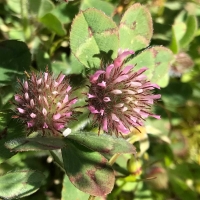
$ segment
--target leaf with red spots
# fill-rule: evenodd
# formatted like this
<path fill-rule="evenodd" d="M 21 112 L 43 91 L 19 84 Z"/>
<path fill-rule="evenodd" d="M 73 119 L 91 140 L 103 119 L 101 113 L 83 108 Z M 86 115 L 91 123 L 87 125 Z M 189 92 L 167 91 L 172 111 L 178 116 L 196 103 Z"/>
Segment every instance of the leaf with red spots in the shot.
<path fill-rule="evenodd" d="M 80 190 L 91 195 L 98 196 L 105 196 L 112 191 L 114 185 L 115 177 L 114 172 L 112 168 L 109 164 L 107 159 L 98 152 L 94 152 L 87 148 L 75 142 L 68 141 L 66 147 L 62 149 L 62 153 L 64 165 L 64 168 L 72 184 Z"/>

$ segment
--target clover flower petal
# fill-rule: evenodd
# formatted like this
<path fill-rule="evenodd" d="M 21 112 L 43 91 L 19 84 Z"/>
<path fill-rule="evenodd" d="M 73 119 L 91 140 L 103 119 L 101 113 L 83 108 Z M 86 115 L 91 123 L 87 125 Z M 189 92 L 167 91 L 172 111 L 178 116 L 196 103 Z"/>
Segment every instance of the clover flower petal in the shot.
<path fill-rule="evenodd" d="M 76 103 L 77 99 L 71 97 L 71 87 L 63 74 L 58 75 L 58 77 L 54 79 L 53 75 L 48 72 L 36 74 L 32 72 L 29 79 L 22 82 L 18 80 L 19 84 L 19 92 L 15 95 L 15 99 L 16 111 L 15 109 L 16 114 L 15 118 L 21 119 L 26 126 L 30 133 L 34 131 L 42 131 L 42 134 L 59 135 L 64 129 L 67 124 L 72 118 L 73 110 L 72 106 Z"/>
<path fill-rule="evenodd" d="M 123 62 L 125 58 L 129 55 L 133 54 L 134 52 L 130 50 L 123 50 L 119 49 L 117 58 L 113 62 L 104 69 L 98 70 L 94 74 L 90 76 L 90 83 L 88 95 L 88 105 L 90 113 L 93 117 L 94 120 L 99 126 L 102 130 L 111 134 L 114 133 L 118 136 L 120 132 L 120 134 L 129 134 L 131 126 L 136 128 L 143 125 L 143 121 L 150 116 L 158 119 L 161 117 L 150 112 L 150 110 L 155 101 L 162 96 L 159 94 L 152 94 L 152 90 L 156 88 L 158 89 L 160 88 L 157 84 L 149 82 L 144 72 L 149 69 L 145 66 L 137 71 L 134 71 L 134 66 L 130 65 L 124 66 Z"/>

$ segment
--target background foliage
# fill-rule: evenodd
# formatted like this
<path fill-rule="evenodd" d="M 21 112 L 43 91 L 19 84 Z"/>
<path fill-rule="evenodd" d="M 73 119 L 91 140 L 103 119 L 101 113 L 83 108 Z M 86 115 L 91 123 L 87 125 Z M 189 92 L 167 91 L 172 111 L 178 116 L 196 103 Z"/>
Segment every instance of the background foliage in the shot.
<path fill-rule="evenodd" d="M 145 0 L 139 1 L 128 0 L 124 1 L 116 0 L 81 0 L 76 0 L 67 2 L 60 0 L 0 0 L 0 128 L 0 174 L 5 176 L 0 177 L 0 185 L 5 182 L 5 178 L 15 176 L 17 181 L 22 180 L 27 181 L 31 175 L 43 180 L 41 187 L 37 183 L 37 179 L 33 182 L 29 198 L 25 196 L 21 199 L 88 199 L 89 195 L 81 192 L 74 187 L 58 166 L 53 163 L 52 157 L 57 151 L 52 151 L 50 156 L 47 151 L 35 152 L 22 152 L 12 157 L 15 153 L 8 150 L 4 145 L 4 139 L 9 140 L 24 134 L 23 129 L 15 120 L 11 119 L 11 111 L 12 107 L 9 101 L 12 100 L 16 86 L 16 77 L 24 76 L 24 71 L 37 70 L 44 71 L 47 65 L 55 74 L 64 73 L 70 75 L 72 84 L 79 87 L 82 93 L 84 89 L 80 86 L 85 84 L 85 78 L 89 71 L 101 62 L 98 56 L 93 58 L 91 52 L 106 51 L 107 46 L 102 41 L 111 41 L 109 45 L 113 51 L 110 59 L 116 57 L 118 46 L 131 49 L 130 42 L 126 43 L 123 38 L 128 37 L 127 31 L 131 31 L 131 26 L 124 27 L 119 25 L 129 17 L 130 12 L 123 16 L 124 12 L 134 3 L 138 2 L 146 6 L 152 15 L 153 23 L 153 35 L 149 32 L 145 31 L 146 25 L 140 34 L 143 38 L 136 38 L 137 44 L 133 43 L 138 51 L 138 57 L 129 61 L 131 64 L 138 63 L 138 68 L 146 64 L 138 61 L 144 60 L 142 56 L 146 58 L 153 53 L 151 47 L 159 44 L 169 48 L 173 53 L 173 58 L 169 69 L 165 69 L 162 77 L 154 77 L 154 64 L 160 62 L 159 57 L 153 57 L 149 66 L 152 70 L 149 76 L 162 86 L 161 92 L 162 98 L 155 107 L 155 112 L 161 115 L 161 120 L 147 119 L 145 127 L 141 127 L 141 133 L 133 130 L 132 134 L 138 154 L 136 158 L 128 154 L 121 155 L 113 166 L 116 173 L 116 180 L 114 189 L 107 199 L 137 200 L 142 199 L 149 200 L 176 199 L 187 200 L 200 198 L 200 177 L 199 173 L 200 167 L 200 117 L 199 113 L 200 107 L 200 58 L 200 31 L 199 27 L 200 21 L 200 4 L 198 0 L 189 1 L 155 0 L 149 1 Z M 83 127 L 87 130 L 97 131 L 88 123 L 87 114 L 78 116 L 79 123 L 73 122 L 70 127 L 75 131 Z M 84 18 L 89 18 L 95 13 L 87 8 L 95 8 L 104 12 L 106 16 L 99 11 L 96 17 L 100 20 L 98 25 L 85 23 Z M 91 40 L 86 42 L 88 35 L 77 36 L 73 34 L 84 29 L 88 30 L 88 26 L 93 26 L 98 34 L 91 33 Z M 108 35 L 103 35 L 104 27 L 99 24 L 108 24 L 108 29 L 112 29 Z M 120 39 L 118 44 L 115 28 L 120 27 Z M 79 105 L 84 105 L 84 96 L 79 96 Z M 139 50 L 146 47 L 150 41 L 149 47 L 141 55 Z M 163 46 L 155 47 L 162 54 Z M 18 195 L 14 191 L 10 198 L 14 198 Z M 23 169 L 34 169 L 27 172 Z M 81 149 L 74 149 L 72 153 Z M 19 175 L 18 171 L 24 172 Z M 65 160 L 71 158 L 66 156 Z M 95 157 L 101 155 L 97 153 Z"/>

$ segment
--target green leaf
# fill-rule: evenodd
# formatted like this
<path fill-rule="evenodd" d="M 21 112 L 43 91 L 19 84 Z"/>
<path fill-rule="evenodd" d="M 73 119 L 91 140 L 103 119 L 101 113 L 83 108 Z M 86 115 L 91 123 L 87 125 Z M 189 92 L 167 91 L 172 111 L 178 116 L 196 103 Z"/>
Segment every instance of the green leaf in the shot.
<path fill-rule="evenodd" d="M 12 113 L 10 111 L 6 110 L 4 112 L 0 112 L 0 163 L 1 163 L 8 159 L 17 153 L 13 152 L 12 152 L 4 146 L 5 142 L 12 140 L 15 138 L 24 136 L 25 134 L 22 126 L 18 121 L 11 118 L 12 117 Z"/>
<path fill-rule="evenodd" d="M 120 48 L 125 49 L 131 49 L 135 51 L 139 50 L 148 46 L 152 37 L 153 31 L 152 19 L 150 14 L 148 10 L 143 6 L 142 6 L 138 3 L 133 5 L 124 13 L 124 14 L 121 20 L 119 28 L 120 46 Z"/>
<path fill-rule="evenodd" d="M 102 12 L 98 10 L 94 9 L 87 9 L 87 10 L 79 13 L 73 21 L 71 30 L 70 35 L 70 43 L 73 54 L 77 57 L 80 62 L 84 64 L 87 68 L 94 67 L 99 68 L 102 58 L 103 61 L 110 60 L 115 57 L 116 57 L 118 48 L 118 30 L 116 24 L 107 16 Z"/>
<path fill-rule="evenodd" d="M 164 74 L 166 75 L 163 75 L 162 79 L 158 80 L 157 84 L 161 87 L 163 87 L 161 88 L 167 87 L 168 83 L 169 85 L 170 78 L 168 73 Z"/>
<path fill-rule="evenodd" d="M 64 167 L 69 178 L 73 185 L 83 192 L 88 193 L 94 196 L 105 196 L 112 191 L 114 185 L 115 177 L 113 169 L 112 169 L 107 160 L 107 159 L 97 152 L 94 152 L 85 147 L 73 142 L 73 143 L 68 141 L 66 147 L 61 150 L 62 152 Z"/>
<path fill-rule="evenodd" d="M 179 47 L 180 49 L 179 45 L 180 47 L 179 42 L 177 39 L 177 37 L 175 33 L 175 28 L 173 24 L 172 29 L 172 37 L 171 41 L 170 48 L 174 54 L 177 54 L 179 51 Z"/>
<path fill-rule="evenodd" d="M 110 3 L 105 1 L 99 0 L 98 1 L 92 0 L 83 0 L 80 8 L 81 10 L 85 10 L 89 8 L 95 8 L 104 12 L 106 15 L 111 16 L 113 14 L 114 10 L 114 6 Z"/>
<path fill-rule="evenodd" d="M 154 57 L 155 59 L 154 72 L 152 74 L 151 82 L 156 83 L 162 87 L 164 87 L 168 85 L 168 78 L 166 80 L 166 76 L 169 77 L 168 75 L 169 69 L 174 58 L 174 57 L 171 51 L 167 48 L 160 46 L 156 46 L 152 48 L 151 48 L 154 52 L 155 53 Z M 167 82 L 163 82 L 163 80 L 167 81 Z"/>
<path fill-rule="evenodd" d="M 132 59 L 128 62 L 125 64 L 127 65 L 129 64 L 136 65 L 134 69 L 132 70 L 136 71 L 143 67 L 147 67 L 148 69 L 145 73 L 151 82 L 156 83 L 162 87 L 165 87 L 168 83 L 168 79 L 167 80 L 166 76 L 168 77 L 168 73 L 170 65 L 173 59 L 173 55 L 171 51 L 168 49 L 164 47 L 160 46 L 154 46 L 154 47 L 147 49 Z"/>
<path fill-rule="evenodd" d="M 71 54 L 68 61 L 68 68 L 66 70 L 66 74 L 80 74 L 82 71 L 83 73 L 84 67 L 77 59 L 73 54 Z"/>
<path fill-rule="evenodd" d="M 69 58 L 70 59 L 67 59 L 61 62 L 62 61 L 56 61 L 52 63 L 51 64 L 52 66 L 52 70 L 55 74 L 59 74 L 62 70 L 63 73 L 68 75 L 71 74 L 81 74 L 83 72 L 84 68 L 84 66 L 77 60 L 73 54 L 71 54 Z"/>
<path fill-rule="evenodd" d="M 180 44 L 182 48 L 183 48 L 188 46 L 191 41 L 192 41 L 195 36 L 195 34 L 197 30 L 198 26 L 197 28 L 197 20 L 196 16 L 191 15 L 187 17 L 186 26 L 186 31 L 182 38 L 181 37 Z"/>
<path fill-rule="evenodd" d="M 65 31 L 64 27 L 60 21 L 56 16 L 51 13 L 48 13 L 45 15 L 41 18 L 40 17 L 40 22 L 42 23 L 49 29 L 53 32 L 59 35 L 59 36 L 63 36 L 66 35 L 66 31 Z"/>
<path fill-rule="evenodd" d="M 196 200 L 198 199 L 194 190 L 187 186 L 186 180 L 192 180 L 194 179 L 192 175 L 190 170 L 189 169 L 187 164 L 185 163 L 182 164 L 177 164 L 175 168 L 173 169 L 169 169 L 169 172 L 168 172 L 173 192 L 182 200 L 187 200 L 189 199 Z"/>
<path fill-rule="evenodd" d="M 31 55 L 29 50 L 26 44 L 23 42 L 15 40 L 8 40 L 6 41 L 0 42 L 0 75 L 1 73 L 0 80 L 0 84 L 2 85 L 7 84 L 13 81 L 15 82 L 16 80 L 16 75 L 22 75 L 24 71 L 25 70 L 29 69 L 29 67 L 31 63 Z"/>
<path fill-rule="evenodd" d="M 59 167 L 60 167 L 60 168 L 64 173 L 65 169 L 64 171 L 63 160 L 62 155 L 60 149 L 56 150 L 50 150 L 49 152 L 53 159 L 55 164 Z"/>
<path fill-rule="evenodd" d="M 73 199 L 77 200 L 81 199 L 82 200 L 88 200 L 89 196 L 89 195 L 79 190 L 70 182 L 68 177 L 65 174 L 64 178 L 62 191 L 62 195 L 61 200 L 69 200 Z"/>
<path fill-rule="evenodd" d="M 72 3 L 72 2 L 67 4 L 65 3 L 61 3 L 56 6 L 57 7 L 50 12 L 55 15 L 61 22 L 63 24 L 65 24 L 70 23 L 75 16 L 79 11 L 79 7 L 77 5 L 77 1 L 76 3 Z"/>
<path fill-rule="evenodd" d="M 0 197 L 6 199 L 13 199 L 20 198 L 31 195 L 32 194 L 38 190 L 42 183 L 45 177 L 44 176 L 41 172 L 39 172 L 31 170 L 24 170 L 22 171 L 18 171 L 8 172 L 8 173 L 1 176 L 0 177 Z"/>
<path fill-rule="evenodd" d="M 52 63 L 51 62 L 49 54 L 45 51 L 39 48 L 38 48 L 34 55 L 35 59 L 37 63 L 37 66 L 39 70 L 44 71 L 46 70 L 46 66 L 50 67 Z"/>
<path fill-rule="evenodd" d="M 191 189 L 188 186 L 185 182 L 186 181 L 183 181 L 179 179 L 174 177 L 172 181 L 171 182 L 172 188 L 175 194 L 182 200 L 187 200 L 189 199 L 196 200 L 198 199 L 195 192 Z"/>
<path fill-rule="evenodd" d="M 107 135 L 99 135 L 92 133 L 86 133 L 82 132 L 80 133 L 74 133 L 69 135 L 66 139 L 67 140 L 75 141 L 84 146 L 100 153 L 104 155 L 105 157 L 115 155 L 113 154 L 120 153 L 131 153 L 136 154 L 136 150 L 134 146 L 126 141 L 125 139 L 121 138 L 117 138 Z"/>
<path fill-rule="evenodd" d="M 165 88 L 164 87 L 161 91 L 162 98 L 166 105 L 167 103 L 168 107 L 175 107 L 184 105 L 188 99 L 192 96 L 192 88 L 190 84 L 186 83 L 182 83 L 178 81 L 171 81 L 169 85 Z"/>
<path fill-rule="evenodd" d="M 21 9 L 23 9 L 23 11 L 27 12 L 26 7 L 27 9 L 27 1 L 23 0 L 19 1 L 13 0 L 8 0 L 10 1 L 6 2 L 9 8 L 13 11 L 19 14 L 21 13 Z"/>
<path fill-rule="evenodd" d="M 181 11 L 175 19 L 174 24 L 172 26 L 174 31 L 174 35 L 175 35 L 177 42 L 178 40 L 179 42 L 185 33 L 186 27 L 185 20 L 184 22 L 186 12 L 185 11 Z"/>
<path fill-rule="evenodd" d="M 152 118 L 148 118 L 146 121 L 145 125 L 147 133 L 149 134 L 147 135 L 152 135 L 159 138 L 160 139 L 165 142 L 169 144 L 170 144 L 171 141 L 170 140 L 168 136 L 169 132 L 169 130 L 171 128 L 167 128 L 170 127 L 169 121 L 170 120 L 166 119 L 163 115 L 160 116 L 162 116 L 160 120 L 156 120 Z M 162 112 L 161 114 L 163 114 Z"/>
<path fill-rule="evenodd" d="M 52 11 L 55 6 L 54 5 L 50 0 L 29 0 L 28 5 L 30 12 L 36 14 L 38 18 L 40 18 L 47 14 L 48 13 Z"/>
<path fill-rule="evenodd" d="M 10 107 L 10 100 L 13 98 L 14 94 L 14 88 L 10 85 L 6 85 L 2 87 L 1 86 L 0 99 L 0 108 L 5 108 L 5 107 L 9 109 Z"/>
<path fill-rule="evenodd" d="M 52 137 L 46 138 L 48 137 L 43 137 L 27 138 L 23 137 L 25 138 L 17 138 L 9 141 L 5 143 L 5 146 L 12 151 L 17 152 L 26 151 L 30 151 L 47 150 L 53 150 L 60 149 L 65 146 L 65 144 L 61 138 L 56 138 Z"/>

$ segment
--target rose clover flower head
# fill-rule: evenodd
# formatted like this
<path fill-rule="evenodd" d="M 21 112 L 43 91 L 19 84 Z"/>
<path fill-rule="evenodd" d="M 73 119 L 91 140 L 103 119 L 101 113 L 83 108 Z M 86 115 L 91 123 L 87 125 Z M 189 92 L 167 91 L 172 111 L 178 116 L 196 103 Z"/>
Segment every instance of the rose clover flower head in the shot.
<path fill-rule="evenodd" d="M 143 125 L 143 121 L 149 116 L 159 119 L 161 117 L 150 112 L 150 110 L 155 100 L 159 99 L 162 96 L 159 94 L 152 94 L 152 90 L 156 88 L 161 89 L 157 84 L 154 84 L 147 80 L 147 77 L 143 74 L 147 69 L 145 66 L 137 71 L 133 70 L 134 66 L 130 65 L 124 66 L 124 59 L 129 55 L 135 53 L 130 50 L 119 50 L 117 58 L 108 66 L 104 69 L 98 70 L 94 74 L 90 76 L 90 83 L 88 97 L 88 106 L 90 113 L 93 117 L 95 123 L 99 124 L 99 129 L 102 129 L 103 131 L 116 134 L 116 136 L 130 133 L 130 128 L 132 127 L 136 128 Z"/>
<path fill-rule="evenodd" d="M 72 89 L 67 80 L 64 80 L 66 76 L 60 73 L 57 78 L 54 78 L 52 74 L 48 72 L 35 74 L 34 72 L 31 73 L 28 79 L 22 82 L 18 80 L 20 90 L 15 96 L 15 100 L 14 104 L 16 105 L 16 116 L 12 117 L 22 119 L 23 123 L 27 125 L 27 129 L 31 132 L 36 131 L 42 131 L 42 134 L 55 135 L 59 135 L 66 125 L 72 118 L 73 112 L 72 106 L 76 103 L 77 99 L 75 98 L 71 98 L 71 89 Z"/>

